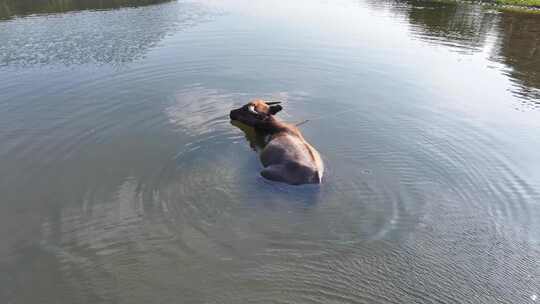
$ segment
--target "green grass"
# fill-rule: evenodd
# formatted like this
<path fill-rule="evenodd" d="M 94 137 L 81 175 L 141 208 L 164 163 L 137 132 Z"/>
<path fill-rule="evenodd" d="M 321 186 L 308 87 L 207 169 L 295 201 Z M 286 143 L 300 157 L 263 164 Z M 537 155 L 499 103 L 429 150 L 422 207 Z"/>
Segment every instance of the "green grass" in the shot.
<path fill-rule="evenodd" d="M 449 3 L 452 2 L 465 3 L 469 2 L 482 3 L 487 5 L 491 5 L 497 8 L 508 11 L 514 11 L 519 12 L 540 14 L 540 0 L 430 0 L 432 1 L 441 2 L 445 2 Z"/>
<path fill-rule="evenodd" d="M 540 7 L 540 0 L 497 0 L 495 1 L 497 4 L 506 5 L 524 6 L 535 7 Z"/>

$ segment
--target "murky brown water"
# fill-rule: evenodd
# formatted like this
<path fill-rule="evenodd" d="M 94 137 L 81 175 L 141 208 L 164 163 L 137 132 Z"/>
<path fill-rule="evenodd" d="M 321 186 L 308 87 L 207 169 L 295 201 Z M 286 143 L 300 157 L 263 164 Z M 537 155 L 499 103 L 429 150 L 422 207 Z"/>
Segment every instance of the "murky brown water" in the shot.
<path fill-rule="evenodd" d="M 417 1 L 303 1 L 288 3 L 264 1 L 183 1 L 162 3 L 123 1 L 19 2 L 0 0 L 0 205 L 0 303 L 533 303 L 540 300 L 540 108 L 540 15 L 501 11 L 485 6 Z M 285 110 L 278 115 L 289 122 L 311 120 L 300 128 L 323 156 L 327 167 L 326 181 L 320 186 L 293 187 L 264 181 L 258 174 L 261 165 L 242 131 L 229 123 L 228 111 L 255 96 L 283 101 Z"/>

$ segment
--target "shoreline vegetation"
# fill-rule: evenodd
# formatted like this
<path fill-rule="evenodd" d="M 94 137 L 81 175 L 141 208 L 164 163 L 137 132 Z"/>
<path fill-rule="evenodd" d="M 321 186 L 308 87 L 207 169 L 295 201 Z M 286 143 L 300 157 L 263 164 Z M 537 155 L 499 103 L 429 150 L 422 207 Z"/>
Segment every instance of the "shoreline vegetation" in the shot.
<path fill-rule="evenodd" d="M 540 8 L 540 0 L 495 0 L 494 2 L 497 4 L 502 5 L 521 6 L 535 8 Z"/>
<path fill-rule="evenodd" d="M 434 0 L 444 2 L 471 3 L 475 3 L 483 5 L 493 6 L 497 8 L 505 9 L 510 10 L 516 10 L 524 12 L 540 12 L 540 0 Z"/>
<path fill-rule="evenodd" d="M 33 14 L 48 13 L 59 13 L 71 11 L 111 9 L 123 7 L 133 7 L 142 6 L 167 2 L 173 0 L 0 0 L 0 20 L 7 19 L 17 16 L 24 16 Z M 474 3 L 482 5 L 491 6 L 498 9 L 515 11 L 527 13 L 540 13 L 540 0 L 421 0 L 424 1 L 429 1 L 453 3 Z"/>
<path fill-rule="evenodd" d="M 25 16 L 35 14 L 62 13 L 73 11 L 92 10 L 104 10 L 125 7 L 136 7 L 157 4 L 171 1 L 173 0 L 0 0 L 0 20 L 8 19 L 18 16 Z"/>

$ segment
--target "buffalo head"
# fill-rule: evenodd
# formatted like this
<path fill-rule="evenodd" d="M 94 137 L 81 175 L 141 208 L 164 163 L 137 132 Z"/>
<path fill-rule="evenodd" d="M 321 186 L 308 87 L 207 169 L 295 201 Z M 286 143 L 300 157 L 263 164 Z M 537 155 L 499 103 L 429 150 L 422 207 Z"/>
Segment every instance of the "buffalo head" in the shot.
<path fill-rule="evenodd" d="M 266 120 L 271 116 L 277 113 L 282 110 L 282 106 L 278 104 L 281 102 L 266 102 L 262 100 L 254 100 L 243 106 L 237 109 L 233 109 L 230 113 L 230 118 L 233 120 L 239 121 L 247 125 L 252 127 L 256 127 L 258 123 L 260 123 Z"/>

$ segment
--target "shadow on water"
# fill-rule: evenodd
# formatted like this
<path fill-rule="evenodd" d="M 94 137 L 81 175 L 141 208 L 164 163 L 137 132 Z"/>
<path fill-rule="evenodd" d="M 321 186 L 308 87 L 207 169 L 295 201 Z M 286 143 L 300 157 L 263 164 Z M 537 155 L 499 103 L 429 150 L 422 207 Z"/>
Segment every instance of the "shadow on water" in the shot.
<path fill-rule="evenodd" d="M 136 7 L 156 4 L 173 1 L 171 0 L 101 0 L 97 1 L 89 0 L 0 0 L 0 19 L 8 19 L 17 16 L 24 16 L 32 14 L 41 14 L 60 13 L 72 11 L 91 10 L 99 10 L 114 9 L 124 7 Z"/>

